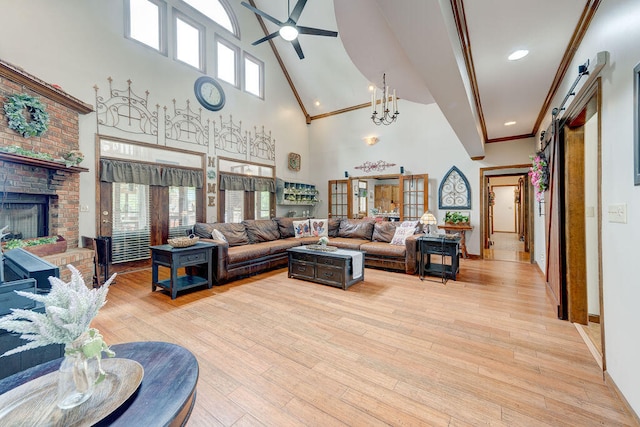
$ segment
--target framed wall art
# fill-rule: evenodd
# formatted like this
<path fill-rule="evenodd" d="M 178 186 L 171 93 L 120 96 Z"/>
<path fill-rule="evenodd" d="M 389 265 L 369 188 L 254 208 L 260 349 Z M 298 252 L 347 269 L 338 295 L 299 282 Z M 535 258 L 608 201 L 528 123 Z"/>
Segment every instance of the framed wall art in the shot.
<path fill-rule="evenodd" d="M 289 153 L 288 158 L 288 168 L 293 171 L 300 171 L 301 162 L 301 158 L 300 154 L 294 153 Z"/>

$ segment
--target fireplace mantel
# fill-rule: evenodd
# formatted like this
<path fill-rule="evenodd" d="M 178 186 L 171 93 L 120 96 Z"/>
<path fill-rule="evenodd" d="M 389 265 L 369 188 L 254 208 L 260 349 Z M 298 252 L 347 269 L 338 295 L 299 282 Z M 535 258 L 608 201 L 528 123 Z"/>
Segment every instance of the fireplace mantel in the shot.
<path fill-rule="evenodd" d="M 5 161 L 36 167 L 46 168 L 46 169 L 63 171 L 73 173 L 89 172 L 89 169 L 78 166 L 73 166 L 67 167 L 64 163 L 55 161 L 46 160 L 10 153 L 0 152 L 0 161 Z"/>

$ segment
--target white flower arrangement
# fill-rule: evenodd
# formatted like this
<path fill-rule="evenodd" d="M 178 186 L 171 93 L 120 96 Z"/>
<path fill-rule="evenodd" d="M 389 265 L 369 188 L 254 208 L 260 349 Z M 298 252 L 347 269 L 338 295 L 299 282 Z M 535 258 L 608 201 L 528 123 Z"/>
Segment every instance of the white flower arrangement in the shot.
<path fill-rule="evenodd" d="M 329 238 L 325 236 L 321 237 L 320 238 L 318 241 L 318 244 L 323 245 L 327 245 L 329 242 Z"/>
<path fill-rule="evenodd" d="M 102 350 L 111 356 L 110 351 L 97 330 L 90 328 L 90 324 L 100 309 L 106 302 L 106 295 L 110 285 L 115 278 L 115 273 L 102 287 L 95 289 L 89 289 L 85 284 L 81 274 L 74 266 L 67 265 L 72 274 L 71 282 L 67 283 L 58 278 L 50 277 L 51 289 L 48 294 L 37 294 L 20 291 L 15 291 L 19 295 L 43 303 L 45 307 L 45 313 L 22 309 L 12 309 L 12 313 L 0 318 L 0 328 L 12 332 L 21 334 L 19 337 L 29 342 L 23 345 L 4 353 L 0 357 L 51 344 L 64 344 L 68 346 L 83 336 L 80 348 L 86 357 L 99 357 Z"/>

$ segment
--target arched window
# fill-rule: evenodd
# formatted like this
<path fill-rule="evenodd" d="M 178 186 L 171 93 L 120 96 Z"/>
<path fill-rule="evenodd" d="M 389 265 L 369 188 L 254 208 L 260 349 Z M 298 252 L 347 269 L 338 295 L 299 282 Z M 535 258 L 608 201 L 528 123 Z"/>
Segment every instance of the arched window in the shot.
<path fill-rule="evenodd" d="M 210 19 L 236 36 L 239 37 L 239 25 L 231 7 L 226 0 L 182 0 L 186 3 Z"/>
<path fill-rule="evenodd" d="M 445 175 L 439 187 L 439 209 L 471 209 L 471 195 L 469 183 L 465 176 L 457 167 L 453 166 Z"/>

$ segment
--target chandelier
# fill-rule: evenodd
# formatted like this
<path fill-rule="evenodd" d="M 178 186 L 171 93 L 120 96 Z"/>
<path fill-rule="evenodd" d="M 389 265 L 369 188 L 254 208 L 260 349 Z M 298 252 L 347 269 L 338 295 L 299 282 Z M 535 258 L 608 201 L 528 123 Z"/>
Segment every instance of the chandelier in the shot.
<path fill-rule="evenodd" d="M 397 106 L 397 101 L 395 89 L 393 90 L 391 98 L 389 98 L 389 89 L 386 83 L 386 74 L 383 73 L 383 84 L 381 97 L 379 101 L 376 96 L 377 88 L 374 87 L 372 95 L 371 105 L 372 113 L 371 120 L 377 125 L 383 124 L 388 125 L 396 121 L 397 117 L 399 114 Z M 378 110 L 378 103 L 381 107 L 380 116 Z"/>

